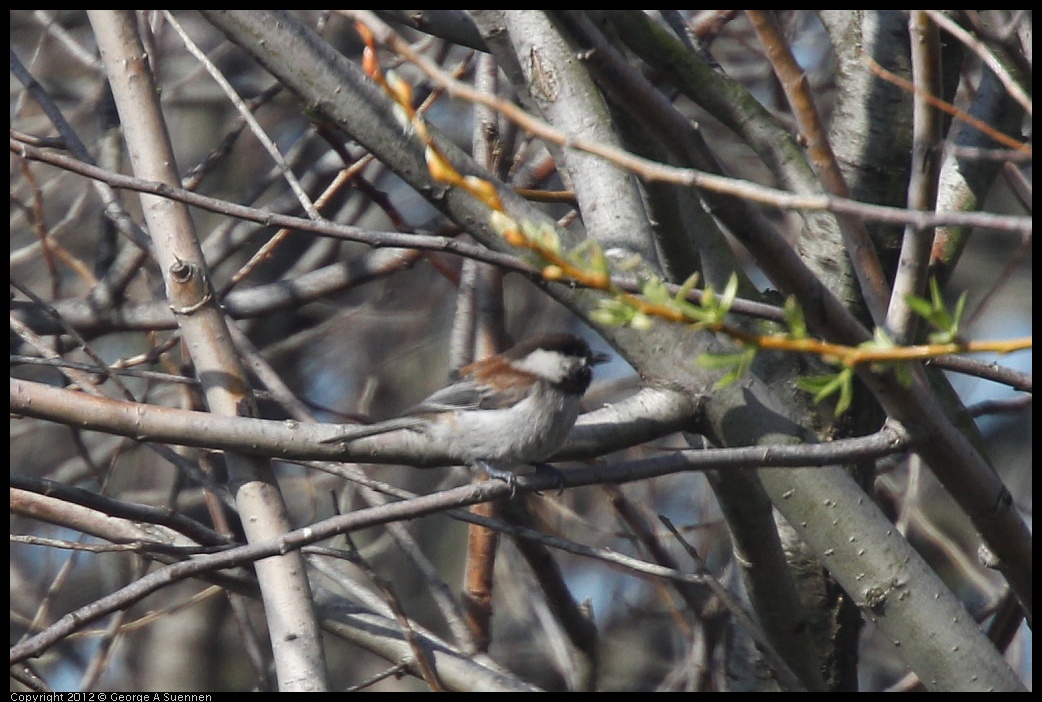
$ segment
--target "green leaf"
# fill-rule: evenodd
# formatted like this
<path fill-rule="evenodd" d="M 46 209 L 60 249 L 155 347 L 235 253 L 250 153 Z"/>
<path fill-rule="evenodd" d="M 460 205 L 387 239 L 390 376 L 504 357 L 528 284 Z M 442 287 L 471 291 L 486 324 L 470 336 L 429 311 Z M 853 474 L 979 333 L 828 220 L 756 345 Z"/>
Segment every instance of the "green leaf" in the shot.
<path fill-rule="evenodd" d="M 806 377 L 797 379 L 797 385 L 802 389 L 813 394 L 816 404 L 837 393 L 839 394 L 834 411 L 835 416 L 839 416 L 846 412 L 852 403 L 853 395 L 853 382 L 854 374 L 852 368 L 845 368 L 835 373 Z"/>
<path fill-rule="evenodd" d="M 701 367 L 711 370 L 731 369 L 714 384 L 714 389 L 720 389 L 724 387 L 745 375 L 755 358 L 757 351 L 755 347 L 749 346 L 738 353 L 722 354 L 713 354 L 705 353 L 696 358 L 696 363 Z"/>
<path fill-rule="evenodd" d="M 738 366 L 734 368 L 734 369 L 723 376 L 713 385 L 713 390 L 719 390 L 739 379 L 743 374 Z"/>
<path fill-rule="evenodd" d="M 924 299 L 913 295 L 905 295 L 906 304 L 917 314 L 926 320 L 930 320 L 933 310 L 931 303 Z"/>
<path fill-rule="evenodd" d="M 723 292 L 718 306 L 724 315 L 728 312 L 737 296 L 739 285 L 739 280 L 737 274 L 733 272 L 730 276 Z"/>
<path fill-rule="evenodd" d="M 939 283 L 935 277 L 931 276 L 929 280 L 929 284 L 932 302 L 934 310 L 944 310 L 945 308 L 943 296 L 940 287 Z"/>
<path fill-rule="evenodd" d="M 610 268 L 606 257 L 601 247 L 597 241 L 591 237 L 583 241 L 576 249 L 576 263 L 581 263 L 585 260 L 585 267 L 592 273 L 596 275 L 606 275 L 610 274 Z"/>
<path fill-rule="evenodd" d="M 715 315 L 711 312 L 689 303 L 683 303 L 679 305 L 688 318 L 692 323 L 692 330 L 702 329 L 715 321 Z"/>
<path fill-rule="evenodd" d="M 673 300 L 664 282 L 659 277 L 650 277 L 642 284 L 642 295 L 651 303 L 662 305 L 667 305 Z"/>
<path fill-rule="evenodd" d="M 785 322 L 792 336 L 798 339 L 805 339 L 809 336 L 804 316 L 801 307 L 794 296 L 788 296 L 785 301 L 783 309 L 783 314 Z"/>
<path fill-rule="evenodd" d="M 958 341 L 959 331 L 965 308 L 967 296 L 965 292 L 961 294 L 955 305 L 954 311 L 951 315 L 944 305 L 943 297 L 939 284 L 935 278 L 930 278 L 930 301 L 914 296 L 906 296 L 906 302 L 914 311 L 926 320 L 935 331 L 927 336 L 929 342 L 935 344 L 946 344 Z"/>
<path fill-rule="evenodd" d="M 873 332 L 873 339 L 859 344 L 858 348 L 866 349 L 881 350 L 893 349 L 896 345 L 893 341 L 882 327 L 876 327 Z"/>
<path fill-rule="evenodd" d="M 962 319 L 967 299 L 967 294 L 965 290 L 957 301 L 951 327 L 953 334 L 957 335 L 961 326 Z"/>
<path fill-rule="evenodd" d="M 841 379 L 840 392 L 840 396 L 834 409 L 835 416 L 840 416 L 846 412 L 852 404 L 853 394 L 853 370 L 850 368 L 845 368 L 839 374 Z"/>
<path fill-rule="evenodd" d="M 631 327 L 640 331 L 648 331 L 652 329 L 654 325 L 654 322 L 652 318 L 646 314 L 636 310 L 629 322 Z"/>
<path fill-rule="evenodd" d="M 591 320 L 598 324 L 615 327 L 629 325 L 636 311 L 633 307 L 619 300 L 617 299 L 600 299 L 598 308 L 591 312 Z"/>
<path fill-rule="evenodd" d="M 678 302 L 688 302 L 687 299 L 688 295 L 696 288 L 700 279 L 700 275 L 697 271 L 688 277 L 680 287 L 674 299 Z"/>
<path fill-rule="evenodd" d="M 732 367 L 740 364 L 745 351 L 739 353 L 721 354 L 704 353 L 699 355 L 696 359 L 696 364 L 708 370 L 719 370 Z"/>
<path fill-rule="evenodd" d="M 716 302 L 717 297 L 712 285 L 707 283 L 703 290 L 701 302 L 703 309 L 708 310 L 715 309 L 717 303 Z"/>
<path fill-rule="evenodd" d="M 908 362 L 892 364 L 896 380 L 904 387 L 910 387 L 912 380 L 911 367 Z"/>
<path fill-rule="evenodd" d="M 806 391 L 814 395 L 814 400 L 816 403 L 826 398 L 838 389 L 841 379 L 840 380 L 841 370 L 840 372 L 811 376 L 802 377 L 797 379 L 797 386 Z"/>
<path fill-rule="evenodd" d="M 549 225 L 537 224 L 525 221 L 521 223 L 521 229 L 523 233 L 529 240 L 537 243 L 543 248 L 549 251 L 556 253 L 560 252 L 560 239 L 554 227 Z"/>

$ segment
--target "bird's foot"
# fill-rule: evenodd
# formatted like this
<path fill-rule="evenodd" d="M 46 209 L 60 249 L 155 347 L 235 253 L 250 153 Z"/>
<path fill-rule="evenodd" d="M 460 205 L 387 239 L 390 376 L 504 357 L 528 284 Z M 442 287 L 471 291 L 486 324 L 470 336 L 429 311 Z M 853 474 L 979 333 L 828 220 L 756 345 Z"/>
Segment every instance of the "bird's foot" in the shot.
<path fill-rule="evenodd" d="M 516 474 L 509 470 L 497 468 L 484 461 L 475 461 L 475 466 L 481 469 L 492 479 L 500 480 L 507 483 L 510 488 L 510 495 L 512 499 L 516 492 L 517 479 Z"/>

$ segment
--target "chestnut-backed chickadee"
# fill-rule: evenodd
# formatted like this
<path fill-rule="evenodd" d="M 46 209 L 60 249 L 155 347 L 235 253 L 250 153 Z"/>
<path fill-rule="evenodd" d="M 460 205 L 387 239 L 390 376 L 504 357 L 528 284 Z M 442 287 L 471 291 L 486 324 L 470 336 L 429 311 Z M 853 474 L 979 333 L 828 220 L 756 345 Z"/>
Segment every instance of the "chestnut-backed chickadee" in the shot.
<path fill-rule="evenodd" d="M 580 402 L 592 379 L 592 366 L 607 361 L 610 356 L 592 351 L 586 341 L 570 334 L 555 333 L 526 340 L 501 353 L 480 360 L 460 369 L 456 381 L 433 394 L 399 418 L 353 428 L 325 442 L 347 442 L 378 434 L 402 430 L 422 433 L 432 452 L 451 457 L 458 462 L 485 470 L 490 476 L 514 484 L 513 468 L 526 464 L 538 464 L 551 456 L 565 441 L 578 416 Z"/>

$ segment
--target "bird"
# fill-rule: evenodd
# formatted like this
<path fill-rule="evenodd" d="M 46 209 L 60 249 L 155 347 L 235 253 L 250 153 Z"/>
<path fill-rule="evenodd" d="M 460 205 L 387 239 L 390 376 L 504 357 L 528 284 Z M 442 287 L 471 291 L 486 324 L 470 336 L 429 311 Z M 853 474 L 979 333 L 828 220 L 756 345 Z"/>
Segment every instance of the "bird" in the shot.
<path fill-rule="evenodd" d="M 593 366 L 609 361 L 610 355 L 593 351 L 584 339 L 569 333 L 550 333 L 527 339 L 500 353 L 489 356 L 461 368 L 453 382 L 435 392 L 399 417 L 374 424 L 354 426 L 323 443 L 340 443 L 397 431 L 420 432 L 433 453 L 450 456 L 497 479 L 507 482 L 513 491 L 517 481 L 512 469 L 528 464 L 546 470 L 544 462 L 562 446 L 578 417 L 581 400 L 592 380 Z"/>

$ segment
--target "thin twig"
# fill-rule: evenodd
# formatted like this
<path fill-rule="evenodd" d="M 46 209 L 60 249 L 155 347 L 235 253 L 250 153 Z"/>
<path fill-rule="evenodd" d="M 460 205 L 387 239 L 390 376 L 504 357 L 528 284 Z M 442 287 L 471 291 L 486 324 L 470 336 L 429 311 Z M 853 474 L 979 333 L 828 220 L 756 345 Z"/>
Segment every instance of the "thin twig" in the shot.
<path fill-rule="evenodd" d="M 637 156 L 624 150 L 567 135 L 527 113 L 512 103 L 479 92 L 448 75 L 436 65 L 414 51 L 395 34 L 370 27 L 377 38 L 420 68 L 431 80 L 445 88 L 452 96 L 492 107 L 530 133 L 565 148 L 575 148 L 600 156 L 648 180 L 706 189 L 776 207 L 783 210 L 827 211 L 854 214 L 867 220 L 898 224 L 908 224 L 921 228 L 945 225 L 979 226 L 1014 232 L 1031 233 L 1033 219 L 978 212 L 910 212 L 906 209 L 870 204 L 831 195 L 800 195 L 738 179 L 715 175 L 694 169 L 674 167 Z M 364 23 L 369 17 L 361 12 L 344 12 Z"/>
<path fill-rule="evenodd" d="M 1032 115 L 1032 100 L 1009 73 L 1005 66 L 987 47 L 939 10 L 924 10 L 931 20 L 965 45 L 979 57 L 996 75 L 1006 88 L 1009 93 L 1024 109 L 1028 115 Z"/>
<path fill-rule="evenodd" d="M 278 166 L 284 178 L 297 197 L 301 205 L 312 219 L 320 220 L 321 216 L 283 157 L 278 148 L 263 129 L 241 97 L 237 94 L 231 84 L 188 35 L 169 11 L 163 11 L 163 15 L 179 36 L 186 48 L 201 64 L 226 95 L 231 103 L 249 126 L 251 131 Z"/>

